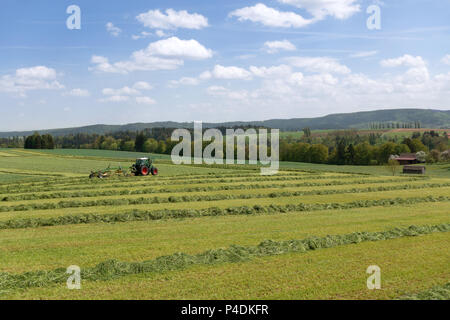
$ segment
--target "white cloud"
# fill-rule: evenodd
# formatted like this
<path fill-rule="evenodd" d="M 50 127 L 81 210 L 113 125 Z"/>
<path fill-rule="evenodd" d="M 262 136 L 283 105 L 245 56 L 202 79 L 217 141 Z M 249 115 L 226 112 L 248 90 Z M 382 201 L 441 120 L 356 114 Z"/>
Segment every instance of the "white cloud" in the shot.
<path fill-rule="evenodd" d="M 122 31 L 121 29 L 115 26 L 114 25 L 113 23 L 109 22 L 106 25 L 106 29 L 112 36 L 117 37 L 119 36 Z"/>
<path fill-rule="evenodd" d="M 21 68 L 16 70 L 15 74 L 5 75 L 0 78 L 0 91 L 16 93 L 23 96 L 27 91 L 34 90 L 56 90 L 65 88 L 62 84 L 57 81 L 57 74 L 54 69 L 43 66 L 37 66 L 29 68 Z"/>
<path fill-rule="evenodd" d="M 152 33 L 144 31 L 142 32 L 138 35 L 132 35 L 132 39 L 135 40 L 143 39 L 148 37 L 152 36 Z"/>
<path fill-rule="evenodd" d="M 207 88 L 207 93 L 212 96 L 221 97 L 223 97 L 234 100 L 243 100 L 248 98 L 248 93 L 246 90 L 236 91 L 230 90 L 224 87 L 220 86 L 211 86 Z"/>
<path fill-rule="evenodd" d="M 254 6 L 250 7 L 245 7 L 234 11 L 229 14 L 230 17 L 237 17 L 239 21 L 249 21 L 264 24 L 262 25 L 273 27 L 292 28 L 299 28 L 304 27 L 312 23 L 314 21 L 306 19 L 299 15 L 293 12 L 282 12 L 277 10 L 273 8 L 268 7 L 261 3 L 259 3 Z"/>
<path fill-rule="evenodd" d="M 142 81 L 140 81 L 135 83 L 132 87 L 126 86 L 124 87 L 119 89 L 105 88 L 102 90 L 103 95 L 112 96 L 135 96 L 140 95 L 142 94 L 140 90 L 152 90 L 153 88 L 149 83 Z"/>
<path fill-rule="evenodd" d="M 141 94 L 138 90 L 125 86 L 125 87 L 118 89 L 106 88 L 102 90 L 103 95 L 112 96 L 137 95 Z"/>
<path fill-rule="evenodd" d="M 193 29 L 200 29 L 208 27 L 208 19 L 200 14 L 195 13 L 191 14 L 184 10 L 182 11 L 176 11 L 172 9 L 166 9 L 165 14 L 158 10 L 151 10 L 145 13 L 140 14 L 136 17 L 138 21 L 142 23 L 146 27 L 156 29 L 162 29 L 167 30 L 180 28 Z"/>
<path fill-rule="evenodd" d="M 351 71 L 348 67 L 339 63 L 336 59 L 328 57 L 291 57 L 285 59 L 288 63 L 295 67 L 301 68 L 307 71 L 312 72 L 328 73 L 347 74 L 351 72 Z"/>
<path fill-rule="evenodd" d="M 182 40 L 176 37 L 172 37 L 167 39 L 157 41 L 149 44 L 147 48 L 133 52 L 129 60 L 110 63 L 108 58 L 100 56 L 93 56 L 91 61 L 95 66 L 89 68 L 91 71 L 113 73 L 122 73 L 124 74 L 135 71 L 170 70 L 176 69 L 184 64 L 184 59 L 198 60 L 207 59 L 212 57 L 212 50 L 206 48 L 195 40 Z"/>
<path fill-rule="evenodd" d="M 204 80 L 208 80 L 212 78 L 213 76 L 211 72 L 209 71 L 205 71 L 203 72 L 199 75 L 199 79 Z"/>
<path fill-rule="evenodd" d="M 168 34 L 162 30 L 157 30 L 155 33 L 157 36 L 162 38 L 163 37 L 169 36 L 169 34 Z"/>
<path fill-rule="evenodd" d="M 269 41 L 265 42 L 264 47 L 267 52 L 272 54 L 277 52 L 281 50 L 291 51 L 295 51 L 297 49 L 296 46 L 289 41 L 287 40 L 284 40 L 280 41 Z"/>
<path fill-rule="evenodd" d="M 285 4 L 291 5 L 296 7 L 304 9 L 313 16 L 315 20 L 322 20 L 329 16 L 339 19 L 343 20 L 348 18 L 360 11 L 360 6 L 361 5 L 357 4 L 358 0 L 278 0 L 278 2 Z"/>
<path fill-rule="evenodd" d="M 401 66 L 410 67 L 422 67 L 426 66 L 426 64 L 423 58 L 419 56 L 414 57 L 408 54 L 404 55 L 404 56 L 396 58 L 383 60 L 380 62 L 381 66 L 386 67 L 397 67 Z"/>
<path fill-rule="evenodd" d="M 447 55 L 443 57 L 441 61 L 442 61 L 442 63 L 449 65 L 450 65 L 450 54 L 447 54 Z"/>
<path fill-rule="evenodd" d="M 111 102 L 116 103 L 125 102 L 129 101 L 130 98 L 127 96 L 114 95 L 107 98 L 101 99 L 98 101 L 103 102 Z"/>
<path fill-rule="evenodd" d="M 352 58 L 364 58 L 376 55 L 378 54 L 378 51 L 360 51 L 362 52 L 357 52 L 350 55 L 349 57 Z"/>
<path fill-rule="evenodd" d="M 263 78 L 276 77 L 283 77 L 291 74 L 291 69 L 289 66 L 285 65 L 279 65 L 281 66 L 265 67 L 258 67 L 252 66 L 251 65 L 250 70 L 255 76 Z"/>
<path fill-rule="evenodd" d="M 182 40 L 176 37 L 172 37 L 167 39 L 154 42 L 149 45 L 146 50 L 148 54 L 153 55 L 160 56 L 177 58 L 198 59 L 207 59 L 212 57 L 212 51 L 209 49 L 207 49 L 195 40 Z"/>
<path fill-rule="evenodd" d="M 237 79 L 248 80 L 252 78 L 252 74 L 248 71 L 242 68 L 234 66 L 226 67 L 220 65 L 216 65 L 213 70 L 212 73 L 213 76 L 218 79 Z"/>
<path fill-rule="evenodd" d="M 89 91 L 85 89 L 75 88 L 68 92 L 67 95 L 73 96 L 76 97 L 88 97 L 90 96 L 90 92 Z"/>
<path fill-rule="evenodd" d="M 134 89 L 141 90 L 152 90 L 153 88 L 153 86 L 147 82 L 143 81 L 137 81 L 133 86 Z"/>
<path fill-rule="evenodd" d="M 149 97 L 136 97 L 136 102 L 139 104 L 151 105 L 156 104 L 156 101 L 153 99 Z"/>
<path fill-rule="evenodd" d="M 171 80 L 169 86 L 172 87 L 176 87 L 180 85 L 193 86 L 195 86 L 199 84 L 199 79 L 191 77 L 184 77 L 178 80 Z"/>

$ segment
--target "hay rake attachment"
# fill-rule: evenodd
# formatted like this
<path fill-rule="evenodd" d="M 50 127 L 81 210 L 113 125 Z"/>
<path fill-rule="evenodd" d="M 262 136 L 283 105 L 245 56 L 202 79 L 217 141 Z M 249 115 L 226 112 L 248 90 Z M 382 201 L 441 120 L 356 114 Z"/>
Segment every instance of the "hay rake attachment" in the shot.
<path fill-rule="evenodd" d="M 141 158 L 136 160 L 136 161 L 128 170 L 124 170 L 121 166 L 115 168 L 111 168 L 109 165 L 107 169 L 96 171 L 92 171 L 88 178 L 98 178 L 102 179 L 114 176 L 122 176 L 126 177 L 131 176 L 147 176 L 151 174 L 153 176 L 158 175 L 158 170 L 153 164 L 152 160 L 148 158 Z"/>

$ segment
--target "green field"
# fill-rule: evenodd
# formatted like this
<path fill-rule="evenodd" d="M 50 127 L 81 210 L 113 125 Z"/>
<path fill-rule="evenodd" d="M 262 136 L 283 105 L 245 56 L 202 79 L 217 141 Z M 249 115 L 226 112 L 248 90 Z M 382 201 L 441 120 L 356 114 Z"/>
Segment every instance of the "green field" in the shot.
<path fill-rule="evenodd" d="M 450 254 L 450 170 L 444 166 L 429 166 L 427 176 L 393 176 L 383 167 L 330 166 L 283 162 L 279 174 L 271 177 L 260 176 L 259 168 L 251 166 L 174 166 L 166 156 L 153 156 L 161 175 L 154 177 L 122 177 L 88 180 L 90 170 L 99 170 L 111 165 L 129 167 L 135 158 L 145 155 L 136 153 L 93 150 L 72 150 L 32 151 L 1 149 L 0 154 L 0 299 L 359 299 L 450 298 L 448 293 Z M 382 286 L 380 290 L 368 290 L 366 268 L 372 265 L 381 267 Z M 68 290 L 66 268 L 73 265 L 81 267 L 82 286 L 80 290 Z"/>

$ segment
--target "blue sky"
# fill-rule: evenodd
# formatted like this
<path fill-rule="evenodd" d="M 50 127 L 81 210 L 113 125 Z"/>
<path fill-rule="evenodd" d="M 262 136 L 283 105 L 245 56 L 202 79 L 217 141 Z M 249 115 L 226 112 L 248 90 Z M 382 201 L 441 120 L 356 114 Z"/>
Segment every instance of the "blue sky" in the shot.
<path fill-rule="evenodd" d="M 275 118 L 313 117 L 333 113 L 411 107 L 449 109 L 450 83 L 450 1 L 400 0 L 289 0 L 221 1 L 201 0 L 193 1 L 95 0 L 2 0 L 0 15 L 0 131 L 54 128 L 102 123 L 113 124 L 160 121 L 204 121 L 261 120 Z M 68 30 L 66 8 L 76 4 L 81 10 L 81 30 Z M 371 15 L 365 11 L 372 5 L 378 5 L 381 13 L 381 30 L 369 30 L 366 22 Z"/>

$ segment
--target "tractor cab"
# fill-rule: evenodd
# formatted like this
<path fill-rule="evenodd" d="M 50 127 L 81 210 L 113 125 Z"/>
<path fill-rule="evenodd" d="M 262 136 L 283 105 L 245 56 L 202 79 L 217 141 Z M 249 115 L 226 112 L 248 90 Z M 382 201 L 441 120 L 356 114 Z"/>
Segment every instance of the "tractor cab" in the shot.
<path fill-rule="evenodd" d="M 153 166 L 153 161 L 149 158 L 138 158 L 137 160 L 136 158 L 136 163 L 132 165 L 131 170 L 136 176 L 148 176 L 149 174 L 153 175 L 157 175 L 158 174 L 158 170 L 157 168 Z"/>

